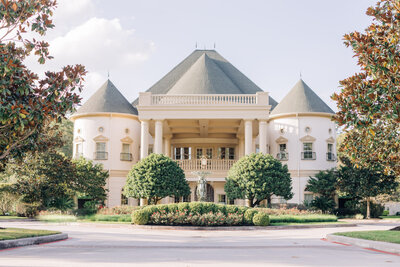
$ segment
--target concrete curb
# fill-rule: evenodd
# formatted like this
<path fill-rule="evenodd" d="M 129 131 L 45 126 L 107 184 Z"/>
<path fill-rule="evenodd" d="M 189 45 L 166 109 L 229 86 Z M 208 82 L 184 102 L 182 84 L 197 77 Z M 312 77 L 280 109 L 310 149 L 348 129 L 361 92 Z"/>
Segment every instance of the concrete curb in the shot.
<path fill-rule="evenodd" d="M 68 239 L 68 234 L 60 233 L 62 234 L 58 234 L 43 236 L 33 237 L 17 239 L 0 241 L 0 249 L 6 249 L 16 247 L 26 246 L 31 245 L 35 245 L 39 244 L 46 243 L 63 240 Z"/>
<path fill-rule="evenodd" d="M 326 239 L 329 241 L 342 243 L 356 246 L 369 249 L 373 249 L 382 251 L 387 252 L 398 254 L 400 255 L 400 244 L 379 241 L 375 241 L 363 239 L 335 235 L 329 234 Z"/>
<path fill-rule="evenodd" d="M 217 230 L 222 231 L 236 231 L 259 230 L 278 230 L 297 229 L 320 228 L 325 228 L 348 227 L 356 227 L 358 224 L 316 224 L 314 225 L 295 225 L 273 226 L 231 226 L 233 227 L 225 226 L 211 227 L 203 226 L 176 226 L 154 225 L 131 225 L 132 228 L 137 229 L 160 230 L 200 230 L 209 231 L 207 230 L 213 231 Z"/>

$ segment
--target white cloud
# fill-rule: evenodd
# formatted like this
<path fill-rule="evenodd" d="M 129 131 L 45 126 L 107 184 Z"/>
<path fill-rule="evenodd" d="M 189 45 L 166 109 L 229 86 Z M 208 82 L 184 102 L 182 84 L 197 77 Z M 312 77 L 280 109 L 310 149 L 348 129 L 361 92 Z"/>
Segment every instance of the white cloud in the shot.
<path fill-rule="evenodd" d="M 50 42 L 50 52 L 58 61 L 79 63 L 87 66 L 89 70 L 103 70 L 120 68 L 125 67 L 131 67 L 141 62 L 146 60 L 153 49 L 154 45 L 152 42 L 142 40 L 135 37 L 133 29 L 124 29 L 118 19 L 107 19 L 94 17 L 82 24 L 74 28 L 64 35 L 56 38 Z"/>

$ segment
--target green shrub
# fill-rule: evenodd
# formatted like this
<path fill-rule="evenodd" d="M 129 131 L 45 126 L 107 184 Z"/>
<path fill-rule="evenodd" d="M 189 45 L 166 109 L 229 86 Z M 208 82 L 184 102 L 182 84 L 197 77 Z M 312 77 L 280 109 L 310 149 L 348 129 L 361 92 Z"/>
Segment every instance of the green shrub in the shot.
<path fill-rule="evenodd" d="M 183 212 L 187 212 L 189 209 L 189 203 L 187 202 L 181 202 L 183 203 L 178 203 L 178 211 Z"/>
<path fill-rule="evenodd" d="M 227 214 L 232 213 L 236 213 L 238 210 L 238 206 L 234 205 L 226 205 L 225 208 Z"/>
<path fill-rule="evenodd" d="M 132 223 L 139 225 L 144 225 L 148 223 L 150 215 L 148 210 L 146 209 L 139 209 L 141 210 L 137 210 L 132 213 Z"/>
<path fill-rule="evenodd" d="M 244 222 L 247 224 L 251 224 L 253 223 L 253 219 L 254 215 L 258 213 L 259 212 L 255 209 L 248 209 L 244 214 Z"/>
<path fill-rule="evenodd" d="M 246 211 L 247 209 L 248 211 L 249 207 L 243 206 L 237 206 L 237 212 L 244 215 L 244 214 Z"/>
<path fill-rule="evenodd" d="M 202 214 L 203 212 L 203 203 L 201 202 L 190 202 L 189 205 L 189 210 L 194 213 Z"/>
<path fill-rule="evenodd" d="M 265 213 L 261 212 L 257 212 L 253 217 L 253 224 L 256 226 L 268 226 L 270 221 L 269 218 L 269 216 Z"/>
<path fill-rule="evenodd" d="M 384 210 L 382 214 L 382 216 L 388 216 L 389 214 L 389 210 Z"/>
<path fill-rule="evenodd" d="M 371 202 L 370 205 L 370 214 L 371 218 L 378 218 L 382 215 L 384 210 L 384 206 L 380 204 Z M 360 210 L 362 214 L 366 217 L 367 210 L 367 206 L 366 202 L 362 202 L 360 206 Z"/>
<path fill-rule="evenodd" d="M 364 219 L 364 216 L 361 214 L 356 214 L 354 217 L 355 219 L 360 220 Z"/>

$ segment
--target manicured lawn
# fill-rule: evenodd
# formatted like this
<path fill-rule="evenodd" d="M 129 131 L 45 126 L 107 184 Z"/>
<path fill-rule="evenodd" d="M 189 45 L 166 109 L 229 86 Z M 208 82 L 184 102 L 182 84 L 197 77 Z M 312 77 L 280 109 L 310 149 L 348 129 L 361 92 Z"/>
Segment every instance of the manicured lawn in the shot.
<path fill-rule="evenodd" d="M 389 215 L 387 216 L 380 216 L 381 219 L 399 219 L 400 221 L 400 216 L 394 215 Z"/>
<path fill-rule="evenodd" d="M 347 224 L 347 222 L 339 221 L 335 221 L 337 222 L 314 222 L 296 223 L 270 223 L 271 226 L 277 226 L 294 225 L 319 225 L 336 224 Z"/>
<path fill-rule="evenodd" d="M 379 230 L 381 231 L 359 231 L 351 232 L 335 233 L 335 235 L 345 236 L 348 237 L 364 239 L 377 241 L 381 241 L 400 244 L 400 231 Z"/>
<path fill-rule="evenodd" d="M 61 233 L 56 231 L 40 230 L 27 229 L 13 228 L 7 228 L 5 229 L 0 229 L 0 240 L 6 240 L 23 238 L 40 236 L 51 235 Z"/>
<path fill-rule="evenodd" d="M 50 222 L 60 223 L 61 222 L 75 222 L 79 219 L 76 216 L 72 215 L 40 215 L 35 218 L 41 221 Z"/>
<path fill-rule="evenodd" d="M 270 222 L 273 223 L 306 223 L 325 222 L 336 222 L 338 218 L 334 215 L 316 214 L 312 214 L 310 215 L 270 215 Z"/>
<path fill-rule="evenodd" d="M 0 220 L 8 220 L 13 219 L 11 220 L 18 219 L 28 219 L 25 217 L 11 216 L 0 216 Z"/>

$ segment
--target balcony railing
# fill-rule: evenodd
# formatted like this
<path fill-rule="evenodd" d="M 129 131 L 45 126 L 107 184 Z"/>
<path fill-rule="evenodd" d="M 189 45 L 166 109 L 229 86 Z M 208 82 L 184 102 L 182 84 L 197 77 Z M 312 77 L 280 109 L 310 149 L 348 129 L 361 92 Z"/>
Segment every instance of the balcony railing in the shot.
<path fill-rule="evenodd" d="M 326 155 L 326 160 L 329 161 L 336 161 L 336 157 L 334 153 L 330 152 L 329 151 Z"/>
<path fill-rule="evenodd" d="M 97 160 L 107 160 L 108 158 L 108 152 L 103 152 L 97 151 L 99 152 L 94 152 L 94 159 Z"/>
<path fill-rule="evenodd" d="M 279 152 L 276 157 L 278 160 L 283 161 L 287 161 L 289 156 L 287 152 Z"/>
<path fill-rule="evenodd" d="M 166 95 L 152 95 L 151 101 L 152 105 L 216 105 L 237 104 L 241 104 L 252 105 L 257 104 L 257 95 L 247 95 L 241 94 L 233 95 L 235 94 L 229 95 L 220 95 L 216 94 L 204 95 Z"/>
<path fill-rule="evenodd" d="M 315 160 L 316 158 L 316 153 L 311 151 L 304 151 L 306 152 L 301 152 L 301 159 L 304 160 Z"/>
<path fill-rule="evenodd" d="M 123 161 L 132 161 L 133 157 L 132 159 L 132 154 L 130 153 L 120 153 L 120 160 Z"/>
<path fill-rule="evenodd" d="M 213 171 L 228 170 L 232 167 L 236 160 L 218 159 L 213 159 L 207 160 L 206 164 L 204 164 L 204 160 L 202 165 L 202 159 L 188 159 L 186 160 L 175 160 L 180 167 L 184 170 L 186 171 L 207 170 Z"/>

